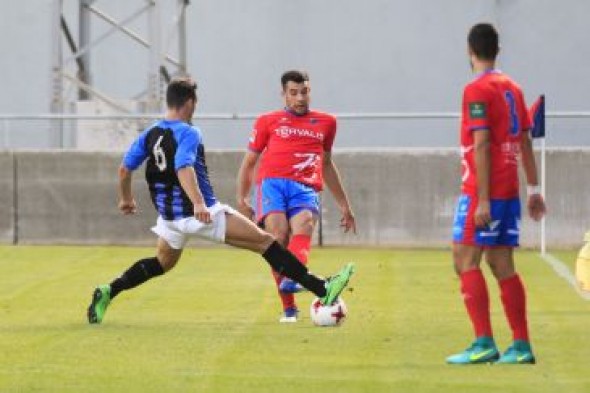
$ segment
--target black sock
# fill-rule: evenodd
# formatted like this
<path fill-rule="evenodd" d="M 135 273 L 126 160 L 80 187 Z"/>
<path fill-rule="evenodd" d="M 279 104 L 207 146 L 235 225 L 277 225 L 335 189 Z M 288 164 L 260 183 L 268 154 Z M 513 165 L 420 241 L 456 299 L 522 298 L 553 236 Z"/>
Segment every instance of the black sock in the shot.
<path fill-rule="evenodd" d="M 111 299 L 115 297 L 119 292 L 133 288 L 156 276 L 162 275 L 164 271 L 161 265 L 156 257 L 139 260 L 133 265 L 118 278 L 113 281 L 110 285 L 111 289 Z"/>
<path fill-rule="evenodd" d="M 275 240 L 262 255 L 275 271 L 280 274 L 288 277 L 296 281 L 319 297 L 326 296 L 325 281 L 309 273 L 307 267 L 300 262 L 293 254 L 283 247 Z"/>

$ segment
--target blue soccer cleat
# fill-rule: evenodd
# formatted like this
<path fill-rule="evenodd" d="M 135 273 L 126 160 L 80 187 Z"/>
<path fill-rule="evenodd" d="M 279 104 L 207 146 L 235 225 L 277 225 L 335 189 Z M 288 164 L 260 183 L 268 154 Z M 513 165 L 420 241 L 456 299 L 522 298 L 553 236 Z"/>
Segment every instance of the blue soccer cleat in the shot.
<path fill-rule="evenodd" d="M 449 356 L 446 360 L 447 363 L 452 364 L 474 364 L 489 363 L 497 361 L 499 358 L 499 352 L 492 337 L 480 337 L 475 340 L 473 344 L 463 352 Z"/>
<path fill-rule="evenodd" d="M 290 307 L 286 309 L 285 308 L 284 314 L 279 320 L 280 323 L 293 323 L 297 322 L 298 313 L 298 309 L 295 307 Z"/>
<path fill-rule="evenodd" d="M 282 293 L 291 294 L 300 292 L 306 290 L 302 285 L 288 278 L 283 278 L 279 285 L 279 291 Z"/>
<path fill-rule="evenodd" d="M 536 360 L 534 356 L 529 342 L 521 340 L 515 340 L 511 346 L 501 355 L 499 359 L 496 363 L 499 364 L 535 364 Z"/>

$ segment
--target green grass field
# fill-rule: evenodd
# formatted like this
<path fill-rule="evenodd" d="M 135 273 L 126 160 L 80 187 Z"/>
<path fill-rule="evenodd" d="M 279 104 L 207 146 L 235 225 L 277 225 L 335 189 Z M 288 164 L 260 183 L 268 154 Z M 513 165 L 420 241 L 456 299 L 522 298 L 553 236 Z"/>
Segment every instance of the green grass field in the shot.
<path fill-rule="evenodd" d="M 590 391 L 590 346 L 586 340 L 590 324 L 590 303 L 583 300 L 533 252 L 518 252 L 518 265 L 528 289 L 530 326 L 538 364 L 534 366 L 450 366 L 443 363 L 446 356 L 467 346 L 473 337 L 458 291 L 458 282 L 452 270 L 448 250 L 314 249 L 311 259 L 312 270 L 320 274 L 331 274 L 345 261 L 356 261 L 358 270 L 352 281 L 353 290 L 343 294 L 349 309 L 349 319 L 339 328 L 314 328 L 307 314 L 312 295 L 298 294 L 303 317 L 299 324 L 279 325 L 279 307 L 268 268 L 256 254 L 227 249 L 188 250 L 174 272 L 120 295 L 112 304 L 102 325 L 88 326 L 85 313 L 94 285 L 108 282 L 138 258 L 154 254 L 151 248 L 87 247 L 4 247 L 0 248 L 0 392 L 440 392 L 552 392 L 569 393 Z M 511 341 L 495 284 L 489 280 L 492 299 L 492 316 L 498 344 L 504 348 Z M 563 259 L 575 259 L 575 252 L 558 254 Z"/>

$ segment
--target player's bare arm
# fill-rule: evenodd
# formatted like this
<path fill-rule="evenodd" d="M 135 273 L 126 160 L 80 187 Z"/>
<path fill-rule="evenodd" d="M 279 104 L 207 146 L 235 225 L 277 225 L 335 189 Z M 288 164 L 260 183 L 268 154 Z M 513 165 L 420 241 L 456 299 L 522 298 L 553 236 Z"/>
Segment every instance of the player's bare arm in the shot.
<path fill-rule="evenodd" d="M 346 192 L 344 191 L 338 169 L 332 159 L 331 152 L 324 152 L 323 171 L 324 180 L 328 188 L 334 197 L 336 202 L 340 208 L 342 214 L 341 225 L 345 233 L 351 231 L 356 234 L 356 225 L 355 218 L 348 199 Z"/>
<path fill-rule="evenodd" d="M 538 221 L 546 214 L 546 207 L 538 185 L 538 180 L 536 164 L 531 139 L 528 131 L 526 132 L 521 139 L 521 161 L 525 173 L 527 184 L 527 208 L 529 216 L 534 220 Z"/>
<path fill-rule="evenodd" d="M 183 189 L 192 203 L 194 208 L 194 215 L 196 219 L 206 224 L 212 223 L 211 217 L 199 188 L 194 168 L 192 166 L 188 166 L 179 169 L 177 172 L 177 176 Z"/>
<path fill-rule="evenodd" d="M 133 197 L 131 187 L 132 175 L 132 171 L 128 170 L 125 166 L 121 165 L 118 172 L 119 176 L 119 200 L 118 207 L 121 212 L 126 215 L 135 214 L 137 209 L 136 203 Z"/>
<path fill-rule="evenodd" d="M 474 131 L 474 158 L 477 177 L 478 203 L 474 218 L 476 227 L 484 227 L 491 221 L 489 189 L 491 159 L 489 130 L 485 129 Z"/>
<path fill-rule="evenodd" d="M 247 217 L 251 219 L 254 217 L 254 211 L 249 201 L 250 192 L 255 172 L 255 168 L 260 155 L 260 154 L 249 150 L 244 157 L 238 172 L 237 181 L 237 192 L 236 199 L 238 211 Z"/>

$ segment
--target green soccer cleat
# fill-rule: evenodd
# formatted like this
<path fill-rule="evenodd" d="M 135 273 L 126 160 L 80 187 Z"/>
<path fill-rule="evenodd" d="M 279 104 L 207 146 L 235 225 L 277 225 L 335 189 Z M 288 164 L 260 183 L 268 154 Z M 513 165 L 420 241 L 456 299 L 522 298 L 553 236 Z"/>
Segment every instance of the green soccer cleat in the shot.
<path fill-rule="evenodd" d="M 515 340 L 511 346 L 501 355 L 499 359 L 496 363 L 499 364 L 535 364 L 536 360 L 532 352 L 529 342 L 521 340 Z"/>
<path fill-rule="evenodd" d="M 92 301 L 88 309 L 87 314 L 88 320 L 90 324 L 100 324 L 102 321 L 106 312 L 106 310 L 111 300 L 111 290 L 110 285 L 99 285 L 94 291 L 92 298 Z"/>
<path fill-rule="evenodd" d="M 447 363 L 452 364 L 478 364 L 495 362 L 499 357 L 499 353 L 492 337 L 480 337 L 475 340 L 473 344 L 463 352 L 449 356 L 446 360 Z"/>
<path fill-rule="evenodd" d="M 347 285 L 350 278 L 354 272 L 355 268 L 353 263 L 348 263 L 340 272 L 326 280 L 326 295 L 320 299 L 321 303 L 324 305 L 332 305 L 336 300 Z"/>

